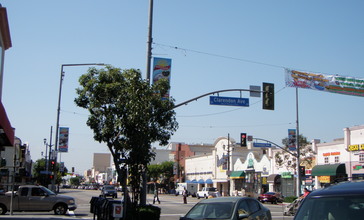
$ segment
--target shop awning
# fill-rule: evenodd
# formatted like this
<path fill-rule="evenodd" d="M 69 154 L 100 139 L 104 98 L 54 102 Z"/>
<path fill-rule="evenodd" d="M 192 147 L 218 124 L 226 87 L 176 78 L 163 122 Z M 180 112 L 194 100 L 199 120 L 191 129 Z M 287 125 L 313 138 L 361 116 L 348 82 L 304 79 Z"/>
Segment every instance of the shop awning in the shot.
<path fill-rule="evenodd" d="M 206 182 L 202 179 L 201 179 L 199 180 L 198 181 L 199 184 L 204 184 Z"/>
<path fill-rule="evenodd" d="M 314 167 L 313 167 L 311 175 L 314 176 L 334 176 L 344 174 L 345 176 L 346 172 L 345 164 L 326 164 L 324 165 L 317 165 Z"/>
<path fill-rule="evenodd" d="M 3 146 L 13 146 L 14 144 L 14 131 L 7 116 L 5 109 L 3 106 L 3 105 L 0 101 L 0 147 Z"/>
<path fill-rule="evenodd" d="M 213 181 L 210 179 L 208 179 L 204 182 L 207 184 L 213 184 Z"/>
<path fill-rule="evenodd" d="M 230 178 L 233 179 L 244 179 L 245 175 L 245 172 L 243 171 L 232 171 L 230 175 Z"/>
<path fill-rule="evenodd" d="M 272 174 L 267 177 L 267 182 L 274 183 L 277 176 L 281 176 L 278 174 Z"/>

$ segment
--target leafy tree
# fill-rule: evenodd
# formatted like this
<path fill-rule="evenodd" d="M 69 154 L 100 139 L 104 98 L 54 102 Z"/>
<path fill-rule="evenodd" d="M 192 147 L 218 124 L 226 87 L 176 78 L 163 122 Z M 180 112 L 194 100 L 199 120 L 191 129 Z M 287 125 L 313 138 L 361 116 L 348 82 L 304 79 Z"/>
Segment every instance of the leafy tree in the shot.
<path fill-rule="evenodd" d="M 156 164 L 148 165 L 148 176 L 150 181 L 153 179 L 155 181 L 161 178 L 161 176 L 167 185 L 173 176 L 174 178 L 173 170 L 174 162 L 172 161 L 165 161 L 160 164 Z"/>
<path fill-rule="evenodd" d="M 82 178 L 78 176 L 70 178 L 70 181 L 71 185 L 76 185 L 76 186 L 80 185 L 81 181 Z"/>
<path fill-rule="evenodd" d="M 137 204 L 140 198 L 143 206 L 146 200 L 146 195 L 140 195 L 141 189 L 140 187 L 143 176 L 143 181 L 146 182 L 145 173 L 148 165 L 155 154 L 151 149 L 151 144 L 158 141 L 160 145 L 166 145 L 178 126 L 175 116 L 173 99 L 164 99 L 163 96 L 167 93 L 169 86 L 167 80 L 161 80 L 151 86 L 148 81 L 142 80 L 140 70 L 132 69 L 121 70 L 108 65 L 105 69 L 90 68 L 87 73 L 81 76 L 79 80 L 80 87 L 76 89 L 78 96 L 75 100 L 77 106 L 87 109 L 90 114 L 87 121 L 87 125 L 93 130 L 95 141 L 106 143 L 112 155 L 114 163 L 119 177 L 125 188 L 126 168 L 127 164 L 130 175 L 130 183 L 132 187 L 133 202 Z"/>
<path fill-rule="evenodd" d="M 41 171 L 46 171 L 46 161 L 43 157 L 42 159 L 38 159 L 35 163 L 33 169 L 33 178 L 36 182 L 40 184 L 40 185 L 47 186 L 50 184 L 51 184 L 51 179 L 49 174 L 41 174 Z M 59 170 L 60 165 L 61 164 L 57 163 L 56 168 L 56 175 L 52 175 L 54 179 L 55 177 L 56 179 L 56 184 L 60 184 L 62 181 L 62 174 Z M 67 170 L 67 168 L 63 168 L 66 170 Z"/>
<path fill-rule="evenodd" d="M 296 157 L 292 155 L 293 154 L 297 154 L 297 152 L 295 151 L 290 151 L 288 147 L 288 142 L 289 142 L 288 138 L 284 138 L 283 140 L 282 138 L 282 143 L 285 147 L 284 148 L 285 150 L 276 153 L 275 156 L 276 166 L 279 167 L 285 167 L 289 170 L 293 171 L 296 170 L 297 166 L 297 162 Z M 315 154 L 314 153 L 310 144 L 311 143 L 307 141 L 307 138 L 300 134 L 299 137 L 300 156 L 301 164 L 307 164 L 311 165 L 313 161 L 311 157 Z M 288 151 L 289 152 L 293 153 L 291 155 Z"/>

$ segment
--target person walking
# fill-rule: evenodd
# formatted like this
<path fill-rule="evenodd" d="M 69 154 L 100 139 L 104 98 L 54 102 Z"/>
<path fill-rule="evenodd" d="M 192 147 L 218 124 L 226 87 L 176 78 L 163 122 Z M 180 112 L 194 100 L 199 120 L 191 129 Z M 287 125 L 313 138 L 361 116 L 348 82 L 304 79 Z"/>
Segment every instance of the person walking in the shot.
<path fill-rule="evenodd" d="M 157 184 L 154 184 L 154 196 L 153 203 L 154 205 L 157 200 L 160 205 L 159 195 L 158 197 L 158 191 Z"/>
<path fill-rule="evenodd" d="M 187 204 L 187 197 L 188 193 L 185 187 L 184 188 L 183 192 L 182 190 L 183 200 L 184 204 Z"/>

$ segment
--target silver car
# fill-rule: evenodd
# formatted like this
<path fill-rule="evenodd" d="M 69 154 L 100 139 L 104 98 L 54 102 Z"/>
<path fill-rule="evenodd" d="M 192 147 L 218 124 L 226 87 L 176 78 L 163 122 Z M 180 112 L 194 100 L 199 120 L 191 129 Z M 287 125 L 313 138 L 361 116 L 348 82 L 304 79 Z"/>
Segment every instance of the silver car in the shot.
<path fill-rule="evenodd" d="M 256 219 L 265 220 L 270 220 L 272 219 L 270 210 L 262 205 L 259 201 L 253 198 L 247 197 L 220 197 L 218 198 L 214 198 L 203 200 L 195 205 L 184 217 L 180 217 L 180 220 L 201 220 L 208 219 L 231 220 L 243 219 L 250 220 Z"/>

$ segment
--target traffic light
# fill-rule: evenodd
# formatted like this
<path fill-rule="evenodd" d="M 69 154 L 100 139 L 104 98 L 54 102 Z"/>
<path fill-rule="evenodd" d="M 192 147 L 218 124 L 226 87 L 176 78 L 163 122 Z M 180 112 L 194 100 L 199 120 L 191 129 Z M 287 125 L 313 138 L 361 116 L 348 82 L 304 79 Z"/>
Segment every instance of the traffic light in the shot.
<path fill-rule="evenodd" d="M 274 84 L 272 83 L 263 83 L 263 109 L 270 110 L 274 110 Z"/>
<path fill-rule="evenodd" d="M 301 177 L 304 177 L 305 175 L 305 166 L 299 166 L 299 172 Z"/>
<path fill-rule="evenodd" d="M 241 143 L 241 147 L 246 147 L 247 145 L 247 134 L 245 133 L 241 133 L 240 138 L 241 142 L 239 143 Z"/>
<path fill-rule="evenodd" d="M 51 170 L 55 170 L 56 165 L 54 164 L 56 164 L 54 160 L 51 160 Z"/>

